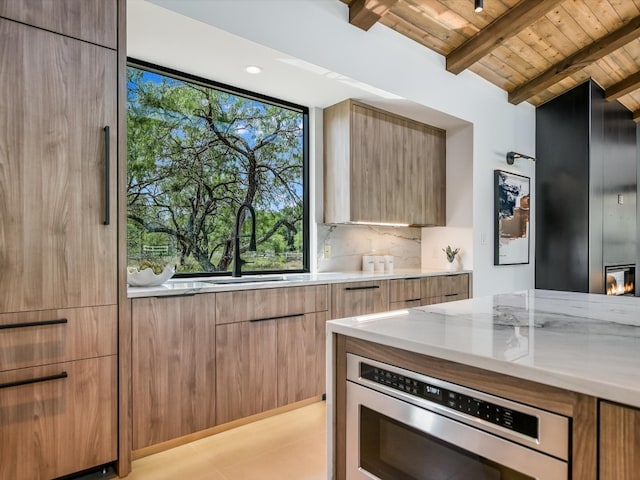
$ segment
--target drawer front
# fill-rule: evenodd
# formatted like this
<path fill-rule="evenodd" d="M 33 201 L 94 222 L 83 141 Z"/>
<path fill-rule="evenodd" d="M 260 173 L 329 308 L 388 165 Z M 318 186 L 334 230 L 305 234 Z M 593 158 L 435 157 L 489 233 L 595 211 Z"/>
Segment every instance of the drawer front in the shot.
<path fill-rule="evenodd" d="M 331 318 L 334 319 L 352 316 L 382 312 L 387 311 L 389 306 L 389 292 L 388 281 L 381 280 L 379 281 L 355 282 L 336 284 L 332 284 L 332 296 L 331 300 L 332 312 Z"/>
<path fill-rule="evenodd" d="M 458 275 L 445 275 L 428 277 L 421 279 L 421 296 L 424 298 L 443 296 L 461 295 L 468 299 L 469 285 L 469 274 L 460 274 Z"/>
<path fill-rule="evenodd" d="M 117 456 L 117 355 L 49 365 L 41 367 L 0 372 L 0 479 L 19 480 L 50 479 L 113 461 Z M 17 384 L 25 381 L 32 381 L 35 383 Z"/>
<path fill-rule="evenodd" d="M 328 310 L 328 292 L 327 285 L 308 286 L 234 291 L 216 293 L 216 324 L 223 324 L 247 321 L 263 320 L 291 315 L 298 315 Z"/>
<path fill-rule="evenodd" d="M 391 302 L 389 305 L 389 310 L 392 311 L 392 310 L 405 309 L 417 307 L 424 305 L 422 302 L 422 299 L 415 299 L 417 300 L 412 300 L 396 302 Z"/>
<path fill-rule="evenodd" d="M 391 303 L 400 302 L 412 302 L 421 299 L 421 278 L 411 278 L 409 279 L 401 279 L 391 280 L 389 283 L 390 292 L 389 297 Z"/>
<path fill-rule="evenodd" d="M 29 367 L 85 358 L 117 354 L 117 305 L 106 306 L 0 314 L 0 371 Z"/>

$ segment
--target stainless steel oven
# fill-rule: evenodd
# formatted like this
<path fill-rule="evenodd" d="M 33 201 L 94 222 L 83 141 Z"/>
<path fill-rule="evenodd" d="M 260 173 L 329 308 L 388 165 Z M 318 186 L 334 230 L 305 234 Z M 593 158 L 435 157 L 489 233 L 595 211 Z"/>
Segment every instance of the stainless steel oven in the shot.
<path fill-rule="evenodd" d="M 346 455 L 347 479 L 417 480 L 568 480 L 570 434 L 568 418 L 404 369 L 348 353 L 347 366 L 347 410 Z"/>

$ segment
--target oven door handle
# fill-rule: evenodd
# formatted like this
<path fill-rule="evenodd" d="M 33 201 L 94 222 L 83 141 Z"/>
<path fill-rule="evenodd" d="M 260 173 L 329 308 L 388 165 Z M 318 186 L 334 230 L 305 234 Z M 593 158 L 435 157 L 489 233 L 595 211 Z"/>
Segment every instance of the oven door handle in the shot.
<path fill-rule="evenodd" d="M 360 427 L 361 407 L 367 408 L 430 436 L 482 457 L 538 480 L 568 480 L 568 463 L 466 425 L 438 414 L 349 381 L 347 383 L 346 443 L 346 454 L 347 480 L 367 480 L 379 478 L 360 465 Z"/>

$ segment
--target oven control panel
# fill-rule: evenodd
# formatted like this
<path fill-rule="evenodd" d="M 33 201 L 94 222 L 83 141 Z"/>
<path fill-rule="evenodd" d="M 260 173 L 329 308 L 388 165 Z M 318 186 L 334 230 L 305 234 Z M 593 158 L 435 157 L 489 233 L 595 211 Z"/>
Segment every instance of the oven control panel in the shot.
<path fill-rule="evenodd" d="M 538 417 L 469 396 L 453 390 L 440 387 L 403 375 L 361 362 L 360 367 L 360 376 L 365 379 L 405 393 L 449 408 L 465 414 L 533 438 L 538 438 Z"/>

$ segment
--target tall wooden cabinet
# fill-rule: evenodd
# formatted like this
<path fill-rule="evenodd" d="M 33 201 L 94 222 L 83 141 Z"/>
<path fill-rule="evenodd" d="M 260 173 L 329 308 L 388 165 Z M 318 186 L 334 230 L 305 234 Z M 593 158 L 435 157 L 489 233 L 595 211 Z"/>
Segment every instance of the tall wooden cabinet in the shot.
<path fill-rule="evenodd" d="M 442 130 L 350 100 L 349 99 L 324 110 L 325 223 L 398 223 L 419 226 L 445 225 L 446 170 L 446 132 Z"/>
<path fill-rule="evenodd" d="M 76 0 L 0 0 L 0 265 L 0 479 L 38 479 L 53 478 L 113 461 L 117 458 L 118 281 L 117 252 L 118 241 L 117 208 L 118 86 L 119 60 L 117 48 L 118 0 L 83 2 Z"/>

